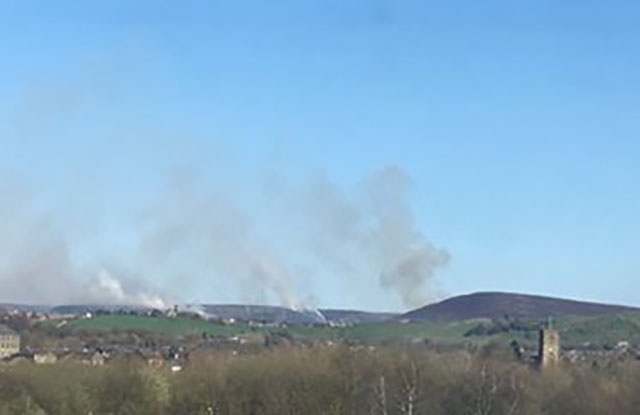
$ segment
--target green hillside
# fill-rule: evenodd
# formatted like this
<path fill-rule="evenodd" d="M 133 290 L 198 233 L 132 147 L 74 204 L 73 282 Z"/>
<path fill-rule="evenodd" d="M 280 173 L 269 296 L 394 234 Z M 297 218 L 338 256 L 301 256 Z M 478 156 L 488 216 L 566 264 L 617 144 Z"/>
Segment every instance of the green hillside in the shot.
<path fill-rule="evenodd" d="M 350 340 L 359 341 L 367 343 L 376 343 L 386 341 L 407 341 L 423 339 L 437 340 L 449 342 L 462 341 L 466 332 L 475 325 L 478 321 L 463 321 L 459 322 L 436 323 L 426 322 L 413 322 L 404 324 L 396 322 L 385 322 L 364 324 L 341 328 L 321 327 L 293 326 L 289 329 L 292 333 L 306 338 L 321 339 Z"/>
<path fill-rule="evenodd" d="M 129 315 L 102 315 L 89 319 L 79 319 L 70 321 L 69 326 L 76 329 L 109 331 L 107 330 L 132 331 L 142 331 L 165 334 L 172 336 L 182 336 L 190 334 L 197 334 L 206 333 L 212 335 L 231 335 L 240 334 L 249 330 L 249 326 L 228 326 L 216 324 L 201 319 L 153 317 Z"/>
<path fill-rule="evenodd" d="M 556 325 L 562 337 L 562 343 L 567 346 L 573 347 L 583 345 L 589 343 L 595 346 L 601 347 L 606 346 L 612 346 L 621 341 L 628 341 L 633 344 L 640 344 L 640 312 L 629 312 L 627 313 L 612 314 L 588 317 L 582 317 L 568 316 L 559 319 Z"/>
<path fill-rule="evenodd" d="M 575 316 L 569 315 L 557 317 L 553 321 L 553 326 L 559 331 L 563 347 L 568 348 L 586 347 L 590 346 L 598 348 L 611 347 L 622 341 L 626 341 L 631 344 L 640 345 L 640 312 L 629 312 L 588 316 Z M 487 334 L 475 335 L 469 337 L 501 339 L 506 341 L 517 340 L 525 345 L 535 346 L 538 336 L 538 330 L 545 322 L 541 320 L 520 320 L 518 325 L 523 327 L 509 328 L 503 320 L 494 320 L 487 323 L 481 323 L 485 330 L 479 330 L 476 325 L 471 332 L 480 333 L 486 330 Z"/>
<path fill-rule="evenodd" d="M 400 342 L 427 340 L 445 343 L 483 343 L 490 340 L 519 341 L 523 344 L 533 346 L 537 340 L 537 329 L 544 323 L 539 320 L 520 321 L 516 328 L 512 328 L 498 320 L 480 319 L 456 321 L 412 322 L 408 323 L 394 322 L 369 323 L 345 327 L 332 327 L 293 325 L 283 328 L 255 328 L 244 324 L 230 325 L 221 325 L 197 319 L 153 317 L 126 315 L 104 315 L 89 319 L 70 320 L 67 326 L 73 329 L 92 331 L 141 331 L 177 337 L 193 334 L 205 333 L 211 335 L 230 336 L 259 331 L 277 331 L 287 333 L 298 339 L 313 341 L 318 340 L 347 340 L 372 344 L 395 341 Z M 596 347 L 613 346 L 621 341 L 627 341 L 633 344 L 640 344 L 640 312 L 635 312 L 591 316 L 562 316 L 554 319 L 554 326 L 559 330 L 563 347 L 578 347 L 589 345 Z M 480 325 L 484 330 L 477 330 Z"/>
<path fill-rule="evenodd" d="M 439 323 L 429 322 L 416 322 L 404 324 L 396 322 L 363 324 L 347 327 L 332 327 L 293 325 L 286 328 L 257 328 L 242 324 L 232 325 L 221 325 L 197 319 L 153 317 L 126 315 L 104 315 L 88 319 L 70 320 L 67 326 L 77 330 L 98 331 L 141 331 L 172 336 L 180 336 L 206 333 L 210 335 L 231 336 L 249 332 L 274 330 L 288 333 L 299 339 L 310 340 L 349 340 L 367 343 L 377 343 L 385 341 L 407 341 L 427 339 L 446 342 L 464 341 L 464 333 L 477 324 L 477 320 L 471 321 Z"/>

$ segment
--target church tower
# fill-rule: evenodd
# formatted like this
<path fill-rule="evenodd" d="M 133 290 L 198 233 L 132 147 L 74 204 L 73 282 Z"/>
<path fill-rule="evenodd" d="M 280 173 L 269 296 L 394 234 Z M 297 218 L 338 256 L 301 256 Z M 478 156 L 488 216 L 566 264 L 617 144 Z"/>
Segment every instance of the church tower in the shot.
<path fill-rule="evenodd" d="M 560 357 L 560 339 L 558 331 L 553 328 L 551 319 L 550 317 L 545 327 L 539 330 L 538 367 L 541 369 L 557 364 Z"/>

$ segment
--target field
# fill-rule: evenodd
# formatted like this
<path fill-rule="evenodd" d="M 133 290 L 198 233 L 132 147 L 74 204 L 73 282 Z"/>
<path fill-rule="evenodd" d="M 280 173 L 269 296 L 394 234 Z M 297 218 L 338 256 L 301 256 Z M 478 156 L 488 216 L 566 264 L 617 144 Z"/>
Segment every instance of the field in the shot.
<path fill-rule="evenodd" d="M 561 339 L 561 343 L 564 348 L 579 348 L 583 347 L 606 348 L 613 348 L 620 342 L 628 342 L 633 345 L 640 345 L 640 312 L 634 311 L 619 313 L 607 314 L 592 316 L 574 316 L 570 315 L 558 317 L 552 321 L 553 327 L 559 331 Z M 473 336 L 477 337 L 486 337 L 505 342 L 516 340 L 522 344 L 532 347 L 536 345 L 538 337 L 536 326 L 542 326 L 544 322 L 531 320 L 530 329 L 525 331 L 507 331 L 498 333 L 491 336 Z"/>
<path fill-rule="evenodd" d="M 370 323 L 346 327 L 298 326 L 294 325 L 282 328 L 269 327 L 257 328 L 245 324 L 225 325 L 215 324 L 204 320 L 184 318 L 171 318 L 125 315 L 103 315 L 88 319 L 79 319 L 69 321 L 68 326 L 74 329 L 93 331 L 139 331 L 162 334 L 177 337 L 193 334 L 200 334 L 205 333 L 209 335 L 230 336 L 239 335 L 252 332 L 263 332 L 276 331 L 288 334 L 296 338 L 310 340 L 350 340 L 368 343 L 378 343 L 388 341 L 407 341 L 429 339 L 444 342 L 458 342 L 464 340 L 464 334 L 479 321 L 473 321 L 438 323 L 431 322 L 397 323 Z"/>
<path fill-rule="evenodd" d="M 569 316 L 558 319 L 556 325 L 558 329 L 563 336 L 563 343 L 568 346 L 576 346 L 589 344 L 597 347 L 608 346 L 614 346 L 621 341 L 627 341 L 633 344 L 640 344 L 640 313 L 636 312 L 629 312 L 625 313 L 613 314 L 588 317 L 583 317 Z"/>
<path fill-rule="evenodd" d="M 79 319 L 70 321 L 69 326 L 77 329 L 105 331 L 113 330 L 126 331 L 144 331 L 154 333 L 160 333 L 172 336 L 183 336 L 191 334 L 203 334 L 229 336 L 245 333 L 251 330 L 250 326 L 242 325 L 226 325 L 214 324 L 201 319 L 179 318 L 163 318 L 142 316 L 126 315 L 102 315 L 89 319 Z"/>
<path fill-rule="evenodd" d="M 308 338 L 344 340 L 353 340 L 368 343 L 377 343 L 387 341 L 406 341 L 430 339 L 445 342 L 458 342 L 464 340 L 464 334 L 472 327 L 477 324 L 477 321 L 464 321 L 460 322 L 435 323 L 431 322 L 415 322 L 403 324 L 395 322 L 375 323 L 364 324 L 343 328 L 295 326 L 290 329 L 292 333 Z"/>
<path fill-rule="evenodd" d="M 473 320 L 442 322 L 420 322 L 402 323 L 396 322 L 370 323 L 344 327 L 292 325 L 285 327 L 252 327 L 245 324 L 221 325 L 197 319 L 185 318 L 171 318 L 125 315 L 104 315 L 88 319 L 71 320 L 68 324 L 70 328 L 91 331 L 135 331 L 155 333 L 175 337 L 205 334 L 215 336 L 231 336 L 260 332 L 275 332 L 284 333 L 298 339 L 309 340 L 346 340 L 372 344 L 388 342 L 406 342 L 428 340 L 443 343 L 484 343 L 491 340 L 497 340 L 507 342 L 515 339 L 523 344 L 534 345 L 537 340 L 537 332 L 534 328 L 542 322 L 532 321 L 532 329 L 525 331 L 506 331 L 491 335 L 465 336 L 468 331 L 480 324 L 487 324 L 488 320 Z M 616 314 L 593 316 L 563 316 L 554 320 L 554 326 L 560 331 L 562 343 L 565 347 L 576 347 L 590 345 L 600 347 L 612 347 L 622 340 L 640 345 L 640 313 L 630 312 Z"/>

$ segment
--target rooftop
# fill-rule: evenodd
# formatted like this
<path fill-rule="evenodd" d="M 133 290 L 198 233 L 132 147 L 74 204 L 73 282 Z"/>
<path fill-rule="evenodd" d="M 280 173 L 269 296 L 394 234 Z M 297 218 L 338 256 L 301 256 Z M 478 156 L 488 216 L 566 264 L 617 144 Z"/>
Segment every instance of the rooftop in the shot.
<path fill-rule="evenodd" d="M 17 334 L 16 332 L 7 326 L 2 324 L 0 324 L 0 335 L 9 334 Z"/>

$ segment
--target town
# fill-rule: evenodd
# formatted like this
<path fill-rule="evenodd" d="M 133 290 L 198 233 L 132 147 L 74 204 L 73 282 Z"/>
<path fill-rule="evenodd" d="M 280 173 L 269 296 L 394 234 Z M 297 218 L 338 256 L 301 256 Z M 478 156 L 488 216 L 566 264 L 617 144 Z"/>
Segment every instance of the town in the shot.
<path fill-rule="evenodd" d="M 44 310 L 29 310 L 7 307 L 0 312 L 0 358 L 2 363 L 12 365 L 23 363 L 48 364 L 75 361 L 91 366 L 100 366 L 124 362 L 177 372 L 194 361 L 199 361 L 217 353 L 252 354 L 275 347 L 301 348 L 346 345 L 354 349 L 373 350 L 379 347 L 404 345 L 414 349 L 433 350 L 476 350 L 486 344 L 496 344 L 509 349 L 516 360 L 533 367 L 543 368 L 560 363 L 604 365 L 613 360 L 640 359 L 640 349 L 626 339 L 619 339 L 614 343 L 599 346 L 586 342 L 576 345 L 562 345 L 560 332 L 553 328 L 552 318 L 525 326 L 525 331 L 509 331 L 495 322 L 489 329 L 486 322 L 473 326 L 456 339 L 451 338 L 441 339 L 418 332 L 410 332 L 420 325 L 391 315 L 371 316 L 363 322 L 348 313 L 326 313 L 335 319 L 309 317 L 319 315 L 320 311 L 299 315 L 296 311 L 264 306 L 217 307 L 218 314 L 207 314 L 201 307 L 187 306 L 175 306 L 164 310 L 129 307 L 94 307 L 63 307 Z M 390 335 L 377 339 L 338 335 L 353 332 L 382 329 L 390 330 Z M 172 334 L 175 327 L 181 330 Z"/>

